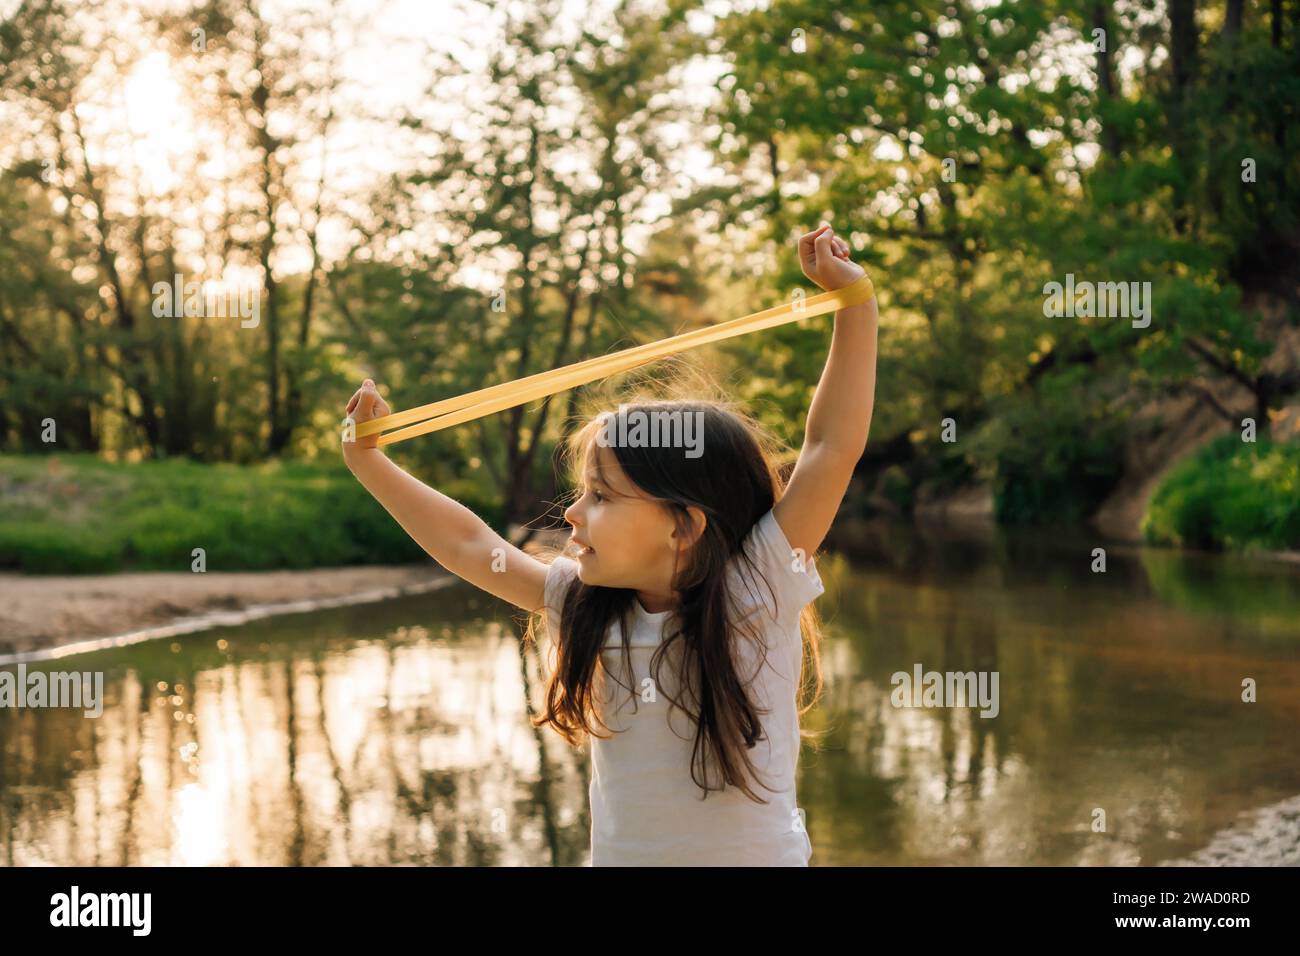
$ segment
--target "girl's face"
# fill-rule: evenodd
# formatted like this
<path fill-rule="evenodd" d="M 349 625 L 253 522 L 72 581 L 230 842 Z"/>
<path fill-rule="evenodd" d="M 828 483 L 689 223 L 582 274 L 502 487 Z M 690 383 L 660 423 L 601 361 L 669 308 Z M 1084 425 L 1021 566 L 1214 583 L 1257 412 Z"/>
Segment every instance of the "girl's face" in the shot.
<path fill-rule="evenodd" d="M 671 599 L 675 555 L 686 546 L 667 507 L 635 486 L 622 470 L 612 450 L 596 444 L 589 455 L 587 472 L 583 477 L 582 496 L 565 511 L 565 520 L 573 526 L 572 541 L 582 552 L 577 556 L 580 579 L 587 585 L 638 589 L 643 597 Z M 691 508 L 692 515 L 700 509 Z"/>

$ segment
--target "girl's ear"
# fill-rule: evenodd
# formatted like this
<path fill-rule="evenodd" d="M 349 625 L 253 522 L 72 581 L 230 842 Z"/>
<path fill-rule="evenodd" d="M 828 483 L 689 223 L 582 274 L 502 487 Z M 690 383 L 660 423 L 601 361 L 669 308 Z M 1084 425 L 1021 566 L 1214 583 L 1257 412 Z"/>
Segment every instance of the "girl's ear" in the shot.
<path fill-rule="evenodd" d="M 679 548 L 686 548 L 692 546 L 703 534 L 707 526 L 707 516 L 699 506 L 687 506 L 686 510 L 688 527 L 684 531 L 680 528 L 674 529 L 673 536 L 677 541 Z"/>

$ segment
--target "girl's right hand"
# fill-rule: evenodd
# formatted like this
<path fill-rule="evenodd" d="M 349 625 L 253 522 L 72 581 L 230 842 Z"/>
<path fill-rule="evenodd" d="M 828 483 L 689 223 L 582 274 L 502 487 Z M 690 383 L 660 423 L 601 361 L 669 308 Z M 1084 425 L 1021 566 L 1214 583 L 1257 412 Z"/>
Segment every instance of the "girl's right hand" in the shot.
<path fill-rule="evenodd" d="M 828 223 L 823 222 L 819 228 L 802 236 L 798 243 L 800 263 L 805 276 L 827 292 L 850 285 L 865 274 L 865 270 L 850 259 L 850 246 L 835 234 Z"/>
<path fill-rule="evenodd" d="M 366 379 L 347 404 L 346 412 L 356 425 L 391 414 L 390 408 L 379 394 L 372 379 Z M 357 436 L 354 443 L 344 443 L 345 454 L 350 446 L 358 448 L 377 448 L 378 434 L 366 436 Z"/>

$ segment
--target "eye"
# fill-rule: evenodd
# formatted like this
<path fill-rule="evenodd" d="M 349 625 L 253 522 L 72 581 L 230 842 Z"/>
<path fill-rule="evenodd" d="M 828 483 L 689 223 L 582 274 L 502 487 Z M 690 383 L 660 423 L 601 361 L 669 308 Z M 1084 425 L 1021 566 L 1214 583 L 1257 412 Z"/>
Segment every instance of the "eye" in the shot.
<path fill-rule="evenodd" d="M 593 489 L 593 493 L 598 503 L 599 502 L 603 502 L 604 497 L 599 490 Z"/>

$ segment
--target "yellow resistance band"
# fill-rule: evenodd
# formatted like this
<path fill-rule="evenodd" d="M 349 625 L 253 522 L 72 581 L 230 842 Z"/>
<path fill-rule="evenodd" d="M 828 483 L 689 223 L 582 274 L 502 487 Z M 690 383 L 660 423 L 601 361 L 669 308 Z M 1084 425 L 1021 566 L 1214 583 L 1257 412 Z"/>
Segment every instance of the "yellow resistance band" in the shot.
<path fill-rule="evenodd" d="M 784 304 L 739 318 L 657 341 L 573 364 L 367 421 L 356 426 L 355 436 L 364 437 L 395 428 L 399 430 L 380 435 L 376 444 L 383 446 L 476 419 L 637 367 L 678 352 L 867 302 L 875 295 L 871 279 L 865 275 L 846 287 Z"/>

